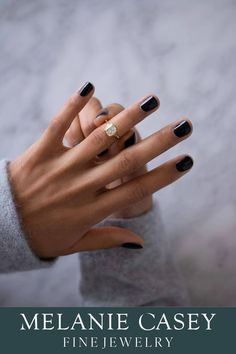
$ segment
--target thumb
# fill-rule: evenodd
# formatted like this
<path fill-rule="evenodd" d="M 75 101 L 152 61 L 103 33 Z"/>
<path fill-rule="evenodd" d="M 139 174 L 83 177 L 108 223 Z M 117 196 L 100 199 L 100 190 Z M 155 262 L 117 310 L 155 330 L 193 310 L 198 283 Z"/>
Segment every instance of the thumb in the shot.
<path fill-rule="evenodd" d="M 84 235 L 82 239 L 78 240 L 69 250 L 68 254 L 83 251 L 89 251 L 102 249 L 106 249 L 118 247 L 123 247 L 132 249 L 139 249 L 143 248 L 144 241 L 137 235 L 128 229 L 115 227 L 102 227 L 100 228 L 95 228 L 91 229 Z"/>

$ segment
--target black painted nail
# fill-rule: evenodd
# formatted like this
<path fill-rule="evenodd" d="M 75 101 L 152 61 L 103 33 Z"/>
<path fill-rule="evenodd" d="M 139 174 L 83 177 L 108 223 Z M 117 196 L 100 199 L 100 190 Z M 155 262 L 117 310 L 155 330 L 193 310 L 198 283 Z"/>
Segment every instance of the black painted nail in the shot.
<path fill-rule="evenodd" d="M 84 97 L 88 95 L 94 88 L 93 84 L 90 82 L 86 82 L 78 91 L 78 92 L 80 95 L 80 96 Z"/>
<path fill-rule="evenodd" d="M 183 172 L 189 170 L 193 165 L 193 161 L 191 157 L 187 156 L 182 159 L 182 160 L 177 163 L 176 164 L 176 168 L 179 172 Z"/>
<path fill-rule="evenodd" d="M 108 151 L 108 149 L 107 149 L 103 151 L 96 156 L 101 157 L 105 155 Z"/>
<path fill-rule="evenodd" d="M 188 121 L 183 121 L 181 122 L 175 127 L 173 131 L 176 136 L 180 138 L 185 136 L 189 134 L 190 133 L 192 129 L 191 126 Z"/>
<path fill-rule="evenodd" d="M 136 140 L 136 136 L 135 132 L 125 141 L 124 146 L 126 148 L 127 148 L 135 144 Z"/>
<path fill-rule="evenodd" d="M 140 105 L 140 107 L 143 111 L 148 112 L 159 106 L 159 102 L 154 96 L 150 96 L 144 100 Z"/>
<path fill-rule="evenodd" d="M 134 243 L 124 243 L 122 246 L 122 247 L 130 249 L 142 249 L 143 247 L 142 245 Z"/>
<path fill-rule="evenodd" d="M 98 114 L 97 114 L 95 118 L 99 118 L 101 116 L 105 116 L 109 114 L 107 113 L 109 113 L 107 108 L 102 109 Z"/>

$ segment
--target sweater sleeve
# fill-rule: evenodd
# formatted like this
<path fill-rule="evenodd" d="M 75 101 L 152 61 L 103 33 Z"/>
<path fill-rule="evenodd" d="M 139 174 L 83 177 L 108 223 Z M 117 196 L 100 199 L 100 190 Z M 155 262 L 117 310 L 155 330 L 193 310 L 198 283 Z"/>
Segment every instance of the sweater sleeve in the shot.
<path fill-rule="evenodd" d="M 4 160 L 0 162 L 0 272 L 9 272 L 29 270 L 50 266 L 54 261 L 43 261 L 34 255 L 29 246 L 22 230 L 14 201 L 8 176 L 8 162 Z"/>
<path fill-rule="evenodd" d="M 145 243 L 143 249 L 128 249 L 122 248 L 80 253 L 79 256 L 81 275 L 79 287 L 81 306 L 115 307 L 124 306 L 188 306 L 189 302 L 188 295 L 182 279 L 175 264 L 173 257 L 170 252 L 169 243 L 165 234 L 157 203 L 155 203 L 153 209 L 142 216 L 129 219 L 108 219 L 98 225 L 105 226 L 116 226 L 129 229 L 142 237 Z"/>

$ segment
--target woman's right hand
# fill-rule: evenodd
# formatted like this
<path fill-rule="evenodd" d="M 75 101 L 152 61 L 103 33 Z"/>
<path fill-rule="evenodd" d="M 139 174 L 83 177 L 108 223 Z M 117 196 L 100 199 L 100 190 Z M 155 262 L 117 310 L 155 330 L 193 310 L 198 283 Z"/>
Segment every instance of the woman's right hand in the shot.
<path fill-rule="evenodd" d="M 121 104 L 115 103 L 110 104 L 104 107 L 99 99 L 92 97 L 86 106 L 74 120 L 66 133 L 65 137 L 68 144 L 72 147 L 80 143 L 95 129 L 104 123 L 110 120 L 125 109 Z M 98 163 L 105 163 L 112 158 L 121 152 L 121 151 L 141 142 L 141 138 L 139 133 L 136 128 L 133 128 L 98 156 Z M 137 202 L 128 204 L 122 209 L 116 211 L 112 216 L 112 218 L 121 218 L 123 219 L 137 217 L 148 212 L 153 207 L 152 195 L 148 195 Z M 147 173 L 147 166 L 143 164 L 140 168 L 136 168 L 135 170 L 110 184 L 107 188 L 111 189 L 128 182 Z M 184 136 L 189 136 L 192 131 L 192 126 L 189 121 L 183 120 L 175 129 L 175 133 Z"/>
<path fill-rule="evenodd" d="M 105 186 L 117 179 L 122 177 L 141 167 L 156 156 L 178 143 L 186 137 L 177 137 L 174 131 L 178 121 L 166 127 L 126 151 L 122 152 L 102 165 L 95 164 L 96 156 L 113 144 L 116 138 L 107 135 L 104 130 L 104 124 L 97 128 L 84 140 L 77 146 L 67 149 L 62 142 L 64 135 L 77 115 L 93 95 L 94 89 L 92 83 L 87 83 L 76 93 L 71 97 L 62 110 L 53 120 L 41 138 L 22 155 L 10 163 L 9 170 L 12 187 L 22 224 L 30 245 L 37 256 L 44 258 L 49 258 L 81 251 L 117 247 L 125 243 L 134 243 L 142 245 L 143 241 L 130 231 L 113 227 L 97 229 L 92 227 L 108 216 L 121 209 L 128 204 L 137 201 L 174 181 L 185 174 L 192 164 L 192 159 L 181 156 L 169 161 L 148 173 L 112 190 L 106 190 Z M 115 116 L 112 120 L 113 124 L 117 127 L 119 136 L 123 136 L 139 122 L 158 108 L 159 102 L 155 96 L 147 96 Z"/>

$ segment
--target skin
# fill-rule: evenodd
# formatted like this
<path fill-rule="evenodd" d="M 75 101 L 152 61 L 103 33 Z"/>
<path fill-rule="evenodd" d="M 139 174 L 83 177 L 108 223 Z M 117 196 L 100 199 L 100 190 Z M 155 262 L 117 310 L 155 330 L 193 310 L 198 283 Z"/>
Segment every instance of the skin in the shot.
<path fill-rule="evenodd" d="M 88 95 L 82 98 L 78 92 L 74 94 L 51 122 L 41 138 L 24 153 L 9 164 L 9 173 L 13 191 L 24 231 L 31 247 L 37 256 L 44 258 L 49 258 L 84 251 L 116 247 L 128 242 L 142 244 L 142 239 L 128 230 L 111 227 L 97 229 L 92 227 L 105 218 L 124 209 L 128 205 L 140 202 L 156 191 L 166 186 L 183 176 L 186 172 L 177 172 L 175 165 L 185 156 L 179 156 L 167 162 L 151 171 L 136 177 L 108 191 L 106 186 L 118 180 L 131 175 L 136 171 L 140 171 L 147 162 L 186 138 L 178 138 L 173 134 L 173 129 L 179 121 L 167 126 L 158 132 L 129 148 L 120 152 L 103 163 L 97 163 L 97 155 L 114 144 L 117 139 L 106 135 L 103 124 L 94 129 L 89 128 L 87 137 L 81 136 L 82 142 L 72 148 L 64 147 L 63 142 L 64 136 L 77 116 L 90 100 L 94 91 Z M 141 110 L 140 105 L 147 95 L 129 107 L 123 110 L 112 118 L 112 122 L 117 126 L 121 137 L 128 133 L 139 122 L 155 111 L 145 112 Z"/>
<path fill-rule="evenodd" d="M 107 120 L 111 119 L 125 109 L 122 105 L 115 103 L 109 105 L 104 109 L 107 111 L 107 115 L 103 115 L 99 116 L 99 113 L 105 111 L 100 102 L 96 97 L 92 97 L 86 106 L 72 123 L 65 136 L 68 144 L 72 147 L 76 145 L 86 137 L 95 129 L 103 124 Z M 128 206 L 114 213 L 111 217 L 120 218 L 127 218 L 140 216 L 152 208 L 152 195 L 148 195 L 148 196 L 139 201 Z M 120 152 L 125 149 L 125 141 L 132 136 L 135 131 L 136 142 L 140 142 L 141 138 L 137 130 L 134 127 L 110 147 L 105 155 L 99 158 L 99 163 L 103 163 Z M 116 187 L 137 177 L 143 175 L 147 172 L 147 168 L 145 164 L 139 169 L 135 170 L 134 172 L 115 181 L 106 187 L 112 188 Z"/>

